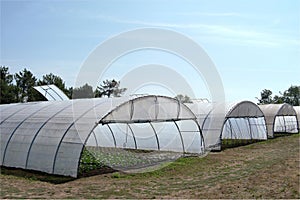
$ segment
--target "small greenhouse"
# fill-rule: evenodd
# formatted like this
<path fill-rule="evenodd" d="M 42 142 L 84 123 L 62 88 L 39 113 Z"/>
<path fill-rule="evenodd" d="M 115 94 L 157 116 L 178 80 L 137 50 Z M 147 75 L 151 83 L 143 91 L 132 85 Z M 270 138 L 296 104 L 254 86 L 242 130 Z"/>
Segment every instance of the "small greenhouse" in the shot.
<path fill-rule="evenodd" d="M 267 140 L 267 135 L 264 114 L 257 105 L 252 102 L 248 101 L 244 101 L 232 103 L 206 103 L 195 101 L 191 103 L 186 104 L 195 114 L 200 125 L 204 139 L 205 144 L 207 149 L 214 150 L 220 150 L 222 146 L 227 142 L 236 145 L 251 142 L 258 140 Z"/>
<path fill-rule="evenodd" d="M 297 115 L 298 128 L 298 132 L 300 132 L 300 106 L 294 106 L 294 110 L 296 111 Z"/>
<path fill-rule="evenodd" d="M 53 85 L 48 85 L 38 86 L 32 87 L 41 94 L 49 101 L 56 101 L 69 100 L 69 99 L 64 92 L 60 90 L 57 86 L 52 84 Z"/>
<path fill-rule="evenodd" d="M 298 133 L 298 128 L 297 115 L 295 109 L 290 104 L 284 103 L 286 104 L 275 104 L 259 105 L 265 116 L 268 133 L 268 137 L 273 138 L 275 134 L 280 133 L 278 134 L 287 133 Z"/>
<path fill-rule="evenodd" d="M 4 166 L 35 170 L 58 175 L 77 177 L 82 154 L 87 147 L 92 148 L 107 148 L 109 152 L 112 149 L 133 149 L 152 150 L 166 152 L 194 153 L 201 154 L 204 150 L 204 144 L 202 134 L 195 115 L 187 106 L 172 98 L 161 96 L 148 95 L 150 96 L 111 98 L 101 98 L 55 101 L 25 103 L 2 105 L 0 107 L 1 117 L 0 121 L 1 143 L 1 151 L 0 164 Z"/>

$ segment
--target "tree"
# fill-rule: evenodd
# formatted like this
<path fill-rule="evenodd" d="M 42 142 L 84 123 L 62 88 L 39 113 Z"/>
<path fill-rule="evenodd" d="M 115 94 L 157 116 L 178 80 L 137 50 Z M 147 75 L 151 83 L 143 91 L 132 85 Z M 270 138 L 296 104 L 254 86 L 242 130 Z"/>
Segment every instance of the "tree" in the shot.
<path fill-rule="evenodd" d="M 17 101 L 16 88 L 13 84 L 13 75 L 10 74 L 8 70 L 8 67 L 2 66 L 0 68 L 0 89 L 0 104 L 2 104 L 13 103 Z"/>
<path fill-rule="evenodd" d="M 41 80 L 38 81 L 37 85 L 49 85 L 54 84 L 56 86 L 62 91 L 70 98 L 72 97 L 72 92 L 70 92 L 70 88 L 66 88 L 65 83 L 62 78 L 58 76 L 51 73 L 49 74 L 47 74 L 43 76 Z"/>
<path fill-rule="evenodd" d="M 78 88 L 74 88 L 73 91 L 73 96 L 72 94 L 73 99 L 88 98 L 93 98 L 94 96 L 93 90 L 92 86 L 91 86 L 86 83 L 86 84 Z"/>
<path fill-rule="evenodd" d="M 175 100 L 176 98 L 179 102 L 184 103 L 192 103 L 192 102 L 189 96 L 180 94 L 179 93 L 176 97 L 175 95 Z"/>
<path fill-rule="evenodd" d="M 282 97 L 285 103 L 288 103 L 294 106 L 299 106 L 300 104 L 300 86 L 290 86 L 290 88 L 284 92 Z"/>
<path fill-rule="evenodd" d="M 103 84 L 97 87 L 96 91 L 95 92 L 95 97 L 101 97 L 105 96 L 109 97 L 113 96 L 115 97 L 119 97 L 128 89 L 126 88 L 119 88 L 120 84 L 120 81 L 117 81 L 113 79 L 114 80 L 109 80 L 103 81 Z"/>
<path fill-rule="evenodd" d="M 66 94 L 71 100 L 73 97 L 73 87 L 69 87 L 66 92 Z"/>
<path fill-rule="evenodd" d="M 21 102 L 33 101 L 45 99 L 33 88 L 36 84 L 37 79 L 36 78 L 30 71 L 25 68 L 23 69 L 25 70 L 18 72 L 20 73 L 16 73 L 14 77 L 16 81 L 17 88 L 17 93 L 18 101 Z"/>
<path fill-rule="evenodd" d="M 259 104 L 268 104 L 273 103 L 272 97 L 271 94 L 272 96 L 272 91 L 267 89 L 265 89 L 259 94 L 261 94 L 261 98 L 260 99 L 256 98 L 259 100 Z"/>
<path fill-rule="evenodd" d="M 280 95 L 275 95 L 273 99 L 272 96 L 272 91 L 265 89 L 261 92 L 261 99 L 256 98 L 259 100 L 259 104 L 268 104 L 273 103 L 277 104 L 288 103 L 294 106 L 299 106 L 300 104 L 300 86 L 290 86 L 289 88 L 282 93 L 283 92 L 279 92 Z"/>
<path fill-rule="evenodd" d="M 281 104 L 285 102 L 284 98 L 281 96 L 275 95 L 273 99 L 273 103 L 277 104 Z"/>

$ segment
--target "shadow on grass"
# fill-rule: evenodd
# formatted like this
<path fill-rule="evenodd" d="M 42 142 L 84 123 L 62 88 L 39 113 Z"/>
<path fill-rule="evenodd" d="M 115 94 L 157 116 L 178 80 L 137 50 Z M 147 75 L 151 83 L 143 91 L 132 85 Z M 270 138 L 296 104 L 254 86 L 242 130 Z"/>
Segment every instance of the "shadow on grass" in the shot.
<path fill-rule="evenodd" d="M 283 137 L 294 135 L 296 135 L 300 133 L 295 133 L 281 132 L 274 132 L 274 138 Z"/>
<path fill-rule="evenodd" d="M 225 150 L 225 149 L 237 147 L 241 146 L 245 146 L 251 144 L 264 141 L 265 140 L 260 140 L 254 139 L 250 140 L 244 139 L 222 139 L 221 150 Z"/>
<path fill-rule="evenodd" d="M 1 174 L 8 175 L 17 176 L 15 177 L 20 177 L 32 180 L 42 181 L 51 183 L 55 184 L 59 184 L 75 180 L 75 179 L 76 178 L 57 175 L 48 174 L 46 173 L 33 170 L 28 170 L 16 168 L 7 167 L 1 166 Z"/>
<path fill-rule="evenodd" d="M 250 145 L 251 144 L 258 143 L 273 142 L 271 141 L 278 138 L 292 136 L 297 137 L 300 135 L 300 131 L 299 133 L 287 133 L 283 132 L 281 133 L 274 133 L 274 137 L 273 138 L 269 138 L 266 140 L 262 140 L 254 139 L 250 140 L 244 139 L 222 139 L 221 147 L 221 151 L 226 149 L 231 148 L 242 146 Z"/>
<path fill-rule="evenodd" d="M 27 170 L 18 168 L 14 168 L 1 166 L 1 174 L 8 175 L 17 176 L 15 177 L 20 177 L 35 181 L 41 181 L 50 183 L 55 184 L 60 184 L 72 181 L 83 177 L 87 177 L 104 174 L 116 172 L 117 171 L 113 169 L 108 167 L 104 167 L 100 169 L 90 171 L 86 173 L 82 173 L 78 175 L 78 178 L 75 178 L 69 176 L 55 175 L 33 170 Z"/>

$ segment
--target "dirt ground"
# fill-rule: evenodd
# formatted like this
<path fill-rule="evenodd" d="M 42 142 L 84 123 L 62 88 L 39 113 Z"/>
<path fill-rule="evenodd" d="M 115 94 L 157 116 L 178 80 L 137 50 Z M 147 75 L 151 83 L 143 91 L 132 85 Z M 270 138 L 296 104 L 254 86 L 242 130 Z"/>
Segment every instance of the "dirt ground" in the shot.
<path fill-rule="evenodd" d="M 0 198 L 114 198 L 197 198 L 269 198 L 300 199 L 300 139 L 299 134 L 291 136 L 278 138 L 245 146 L 227 149 L 220 152 L 209 153 L 206 157 L 201 158 L 197 157 L 183 158 L 173 163 L 162 169 L 152 172 L 136 174 L 110 173 L 81 178 L 62 183 L 56 184 L 36 178 L 33 176 L 25 176 L 15 175 L 12 169 L 10 176 L 8 172 L 0 175 L 1 185 L 1 193 Z"/>

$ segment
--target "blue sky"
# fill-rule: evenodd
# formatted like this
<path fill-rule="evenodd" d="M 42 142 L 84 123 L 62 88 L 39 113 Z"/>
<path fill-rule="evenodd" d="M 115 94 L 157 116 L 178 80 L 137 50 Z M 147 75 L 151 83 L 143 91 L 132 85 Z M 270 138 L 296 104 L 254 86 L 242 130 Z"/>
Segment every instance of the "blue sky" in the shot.
<path fill-rule="evenodd" d="M 214 62 L 223 82 L 226 97 L 227 101 L 246 99 L 254 101 L 262 89 L 270 89 L 276 94 L 292 85 L 300 85 L 300 1 L 296 0 L 255 0 L 251 1 L 233 0 L 158 1 L 154 0 L 144 1 L 132 0 L 68 1 L 48 0 L 36 1 L 11 1 L 1 0 L 1 64 L 9 67 L 11 73 L 16 73 L 25 67 L 29 69 L 39 78 L 43 75 L 51 72 L 60 76 L 66 81 L 67 86 L 73 86 L 81 66 L 90 53 L 100 44 L 116 34 L 138 28 L 150 27 L 163 28 L 176 31 L 189 37 L 198 43 L 207 53 Z M 142 64 L 157 63 L 169 66 L 183 76 L 194 89 L 196 97 L 210 98 L 203 79 L 194 76 L 193 71 L 181 60 L 176 56 L 161 52 L 153 51 L 142 51 L 132 53 L 121 58 L 112 65 L 104 77 L 120 79 L 127 72 Z M 139 92 L 151 92 L 164 93 L 161 89 L 146 87 Z"/>

